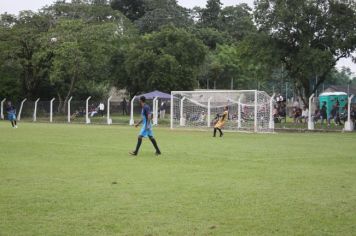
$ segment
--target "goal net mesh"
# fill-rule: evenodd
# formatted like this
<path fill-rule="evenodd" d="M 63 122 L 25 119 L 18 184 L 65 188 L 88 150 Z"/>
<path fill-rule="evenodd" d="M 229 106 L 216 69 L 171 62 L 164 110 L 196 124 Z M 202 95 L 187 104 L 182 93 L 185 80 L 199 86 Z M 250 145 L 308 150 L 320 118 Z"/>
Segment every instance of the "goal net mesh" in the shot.
<path fill-rule="evenodd" d="M 265 91 L 245 91 L 235 90 L 224 91 L 215 90 L 211 91 L 172 91 L 171 113 L 171 128 L 206 128 L 213 127 L 218 118 L 219 115 L 223 113 L 225 105 L 229 107 L 228 120 L 225 124 L 224 129 L 238 131 L 261 132 L 272 132 L 274 128 L 270 126 L 271 110 L 271 98 Z"/>

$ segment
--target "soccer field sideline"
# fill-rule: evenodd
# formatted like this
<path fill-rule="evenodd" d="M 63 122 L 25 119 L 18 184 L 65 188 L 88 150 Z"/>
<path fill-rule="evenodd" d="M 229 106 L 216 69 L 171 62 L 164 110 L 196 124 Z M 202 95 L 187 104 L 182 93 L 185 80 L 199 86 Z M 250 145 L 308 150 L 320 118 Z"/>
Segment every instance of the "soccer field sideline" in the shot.
<path fill-rule="evenodd" d="M 135 145 L 138 129 L 126 126 L 76 125 L 19 123 L 19 129 L 12 129 L 7 122 L 0 122 L 0 144 L 2 149 L 0 159 L 0 235 L 197 235 L 284 235 L 288 234 L 311 235 L 351 235 L 355 232 L 356 186 L 356 163 L 354 141 L 355 133 L 300 133 L 262 134 L 228 133 L 222 138 L 212 138 L 212 132 L 176 131 L 158 127 L 153 130 L 164 155 L 157 158 L 149 141 L 145 139 L 138 157 L 131 158 L 128 153 Z"/>

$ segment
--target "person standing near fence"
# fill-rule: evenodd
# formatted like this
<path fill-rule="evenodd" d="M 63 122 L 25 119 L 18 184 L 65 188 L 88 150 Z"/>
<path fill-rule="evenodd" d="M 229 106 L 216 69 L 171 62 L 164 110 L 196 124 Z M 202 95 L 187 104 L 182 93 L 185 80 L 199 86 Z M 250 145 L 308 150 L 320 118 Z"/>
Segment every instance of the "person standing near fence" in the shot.
<path fill-rule="evenodd" d="M 103 102 L 100 102 L 99 107 L 99 111 L 102 117 L 104 117 L 104 114 L 105 106 Z"/>
<path fill-rule="evenodd" d="M 326 102 L 324 101 L 321 108 L 320 113 L 321 124 L 323 124 L 324 120 L 327 120 L 327 111 Z"/>
<path fill-rule="evenodd" d="M 124 97 L 122 103 L 121 101 L 122 111 L 123 115 L 128 115 L 127 106 L 127 102 L 125 98 Z"/>
<path fill-rule="evenodd" d="M 166 103 L 164 102 L 162 102 L 160 108 L 160 118 L 163 119 L 165 118 L 166 108 Z"/>
<path fill-rule="evenodd" d="M 8 117 L 9 122 L 10 121 L 13 128 L 17 128 L 16 110 L 16 109 L 12 104 L 10 100 L 7 104 L 7 108 L 6 109 Z"/>

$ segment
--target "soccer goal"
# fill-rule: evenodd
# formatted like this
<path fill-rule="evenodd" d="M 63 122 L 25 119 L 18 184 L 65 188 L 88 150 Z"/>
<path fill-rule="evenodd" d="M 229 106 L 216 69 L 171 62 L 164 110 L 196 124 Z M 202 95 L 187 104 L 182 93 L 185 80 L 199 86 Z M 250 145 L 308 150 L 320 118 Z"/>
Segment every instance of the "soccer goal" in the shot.
<path fill-rule="evenodd" d="M 219 114 L 223 113 L 224 107 L 228 105 L 229 111 L 228 121 L 225 126 L 225 129 L 229 130 L 255 132 L 273 132 L 274 126 L 272 111 L 274 105 L 273 98 L 263 91 L 251 90 L 205 90 L 201 91 L 171 91 L 171 128 L 206 128 L 213 127 L 217 119 Z"/>

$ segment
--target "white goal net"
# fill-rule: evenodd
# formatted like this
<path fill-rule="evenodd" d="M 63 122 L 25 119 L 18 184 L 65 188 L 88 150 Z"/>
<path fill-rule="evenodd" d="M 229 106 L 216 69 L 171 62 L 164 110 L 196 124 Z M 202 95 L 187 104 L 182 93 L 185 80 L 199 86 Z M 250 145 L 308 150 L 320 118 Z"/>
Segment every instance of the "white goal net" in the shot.
<path fill-rule="evenodd" d="M 224 128 L 228 130 L 258 132 L 273 132 L 274 126 L 272 113 L 273 107 L 273 100 L 265 91 L 247 90 L 228 90 L 224 91 L 220 90 L 206 90 L 201 91 L 171 91 L 171 128 L 206 128 L 213 127 L 218 118 L 218 115 L 223 113 L 224 107 L 228 105 L 229 111 L 228 120 L 226 123 Z"/>

